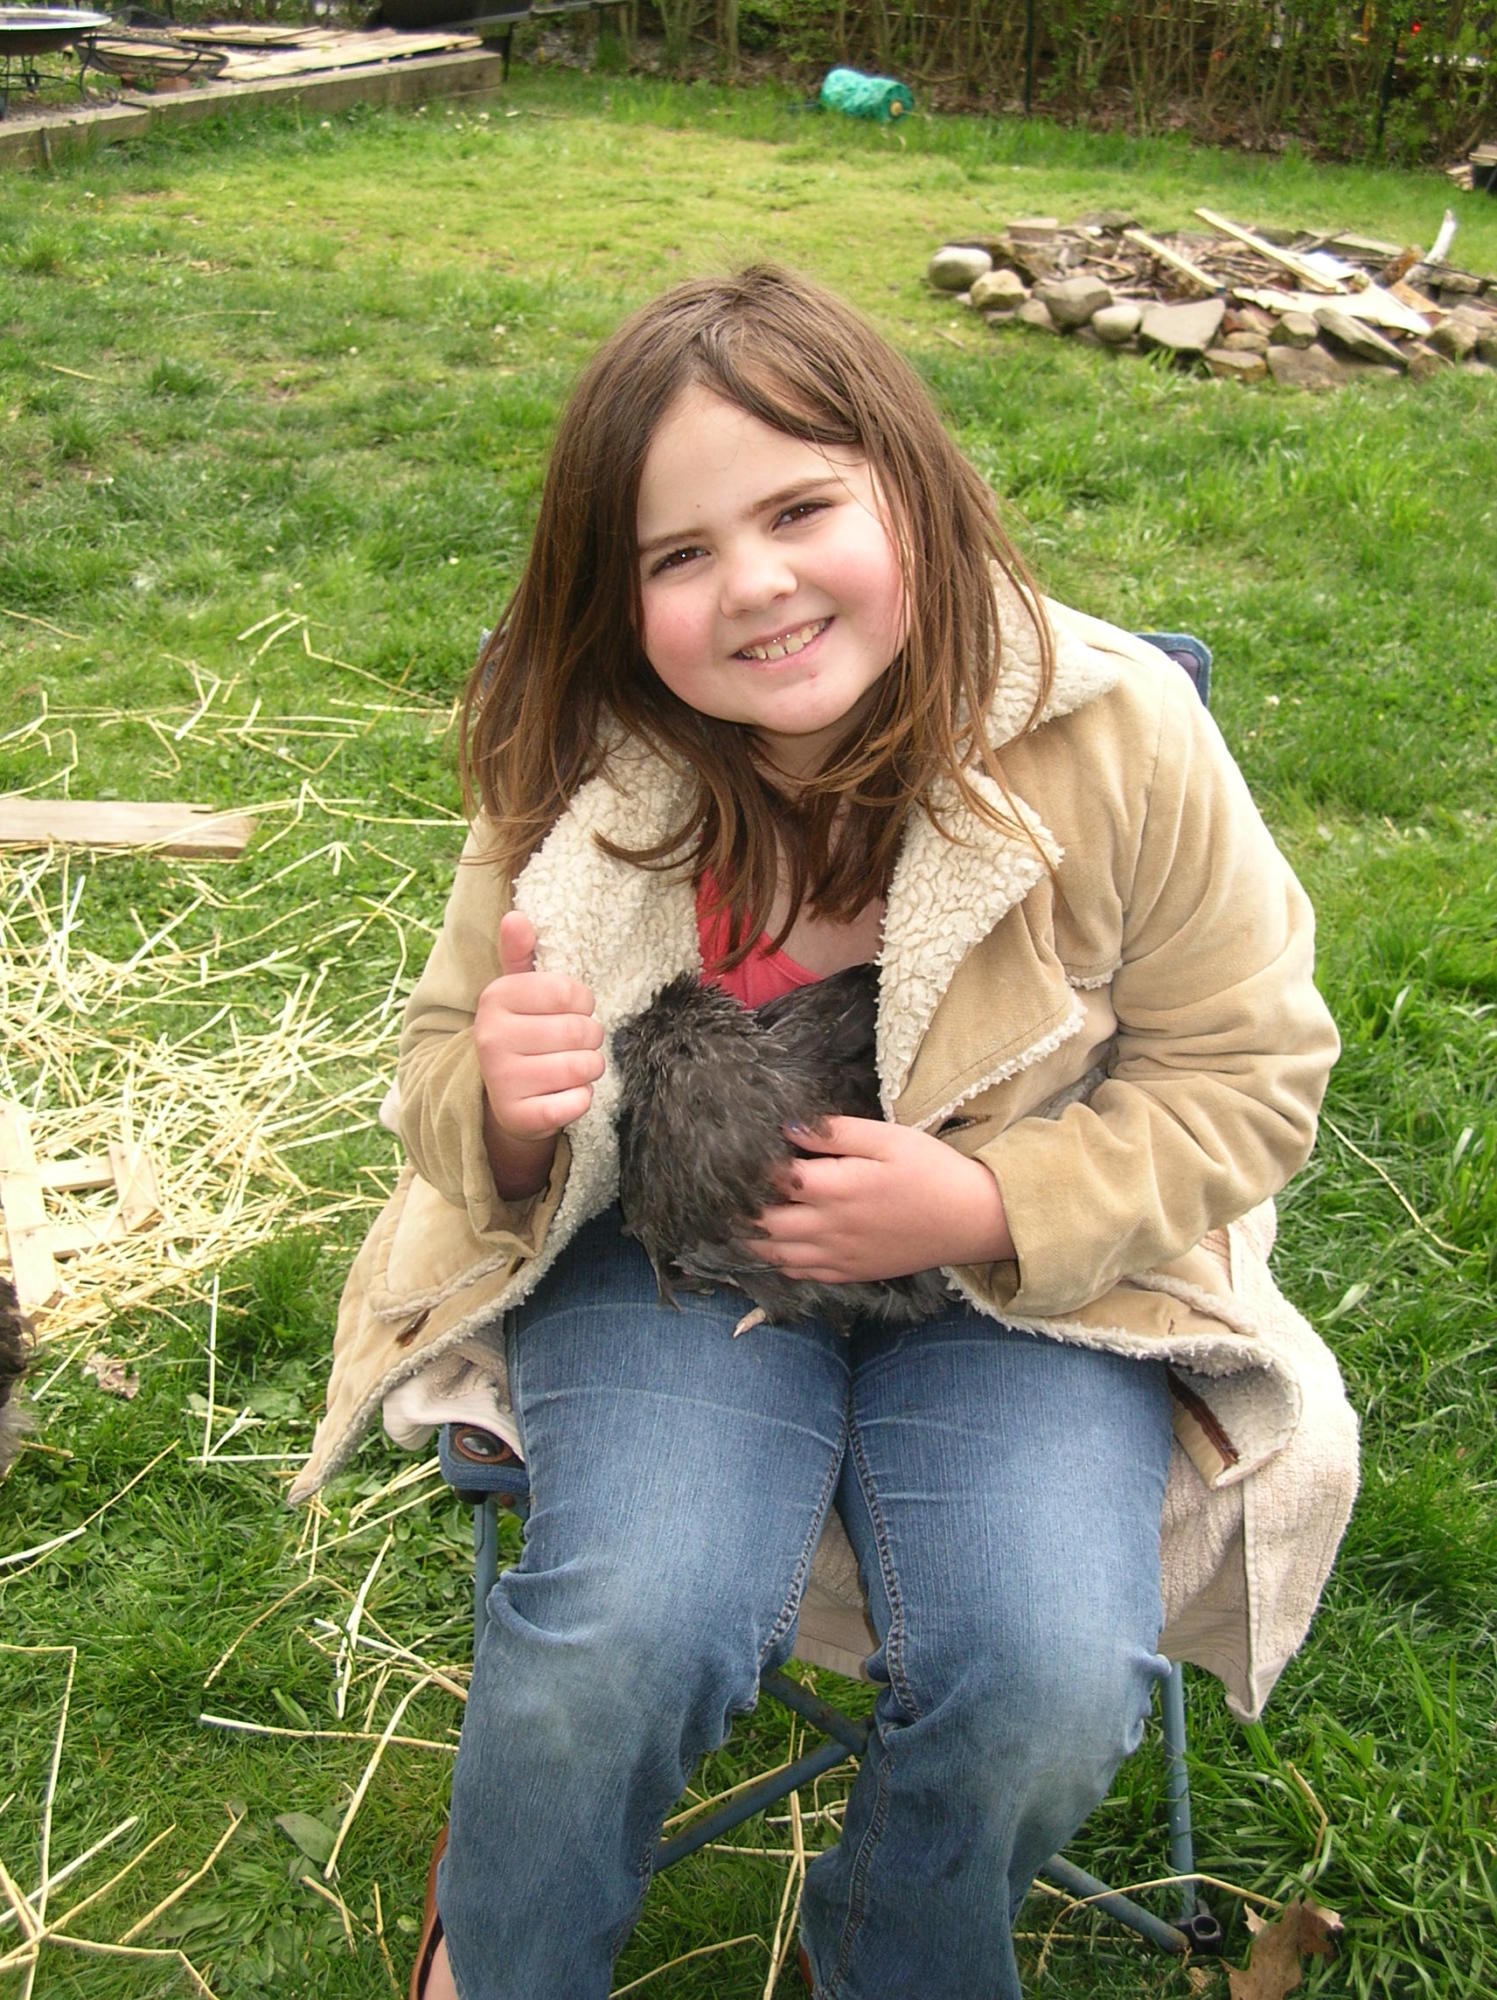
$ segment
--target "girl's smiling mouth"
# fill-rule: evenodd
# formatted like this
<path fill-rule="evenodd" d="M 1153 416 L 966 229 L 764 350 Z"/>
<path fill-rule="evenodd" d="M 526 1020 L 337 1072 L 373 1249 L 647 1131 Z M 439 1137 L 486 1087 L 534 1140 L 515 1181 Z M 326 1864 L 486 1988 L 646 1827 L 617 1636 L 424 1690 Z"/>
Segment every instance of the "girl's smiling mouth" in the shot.
<path fill-rule="evenodd" d="M 766 663 L 774 662 L 799 654 L 828 628 L 832 620 L 828 617 L 801 626 L 767 641 L 745 646 L 739 649 L 735 657 Z"/>

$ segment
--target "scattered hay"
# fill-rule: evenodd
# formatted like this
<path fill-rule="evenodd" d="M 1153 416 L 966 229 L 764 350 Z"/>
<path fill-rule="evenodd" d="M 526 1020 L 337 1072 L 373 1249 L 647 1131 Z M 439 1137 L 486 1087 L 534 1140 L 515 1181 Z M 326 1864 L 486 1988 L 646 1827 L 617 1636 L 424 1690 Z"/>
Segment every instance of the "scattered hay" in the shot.
<path fill-rule="evenodd" d="M 191 942 L 192 922 L 207 899 L 193 892 L 124 958 L 109 958 L 86 943 L 90 874 L 68 855 L 49 853 L 20 860 L 0 853 L 0 1095 L 25 1107 L 38 1155 L 53 1161 L 104 1153 L 113 1142 L 148 1149 L 158 1169 L 163 1220 L 154 1227 L 101 1244 L 59 1266 L 59 1290 L 37 1317 L 37 1342 L 78 1352 L 97 1327 L 173 1295 L 197 1296 L 225 1263 L 289 1225 L 310 1226 L 377 1202 L 377 1192 L 329 1193 L 311 1186 L 293 1163 L 296 1153 L 347 1133 L 369 1130 L 391 1066 L 399 1016 L 398 981 L 392 981 L 350 1020 L 335 1017 L 325 991 L 333 967 L 375 925 L 401 927 L 388 899 L 334 922 L 307 922 L 316 904 L 298 910 L 294 940 L 265 946 L 286 917 L 236 942 Z M 49 1195 L 49 1220 L 58 1224 L 97 1222 L 100 1196 L 64 1188 Z"/>
<path fill-rule="evenodd" d="M 205 1860 L 147 1913 L 113 1940 L 73 1936 L 72 1927 L 85 1911 L 104 1900 L 176 1829 L 172 1826 L 157 1834 L 105 1883 L 55 1917 L 48 1916 L 51 1893 L 141 1822 L 134 1814 L 71 1861 L 54 1870 L 52 1866 L 53 1808 L 63 1756 L 77 1657 L 76 1646 L 22 1646 L 0 1643 L 0 1653 L 35 1658 L 64 1658 L 67 1662 L 59 1716 L 42 1804 L 37 1888 L 26 1894 L 8 1865 L 0 1859 L 0 1894 L 10 1907 L 0 1926 L 16 1923 L 23 1941 L 0 1956 L 0 1972 L 24 1972 L 20 2000 L 33 2000 L 41 1958 L 48 1947 L 128 1959 L 171 1960 L 186 1973 L 197 1993 L 214 2000 L 211 1987 L 181 1950 L 136 1946 L 133 1942 L 209 1873 L 244 1818 L 227 1807 L 230 1823 Z"/>

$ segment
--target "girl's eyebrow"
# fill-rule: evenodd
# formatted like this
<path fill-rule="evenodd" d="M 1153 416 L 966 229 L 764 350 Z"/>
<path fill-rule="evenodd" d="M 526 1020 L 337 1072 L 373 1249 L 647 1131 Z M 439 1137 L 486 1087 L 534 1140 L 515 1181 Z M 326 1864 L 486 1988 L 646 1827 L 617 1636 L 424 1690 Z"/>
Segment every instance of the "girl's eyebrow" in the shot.
<path fill-rule="evenodd" d="M 825 475 L 802 479 L 753 503 L 747 513 L 751 516 L 775 511 L 785 505 L 830 487 L 845 488 L 846 479 L 834 471 Z M 699 537 L 700 529 L 685 529 L 664 533 L 639 544 L 638 553 L 642 558 L 660 549 L 692 543 Z"/>

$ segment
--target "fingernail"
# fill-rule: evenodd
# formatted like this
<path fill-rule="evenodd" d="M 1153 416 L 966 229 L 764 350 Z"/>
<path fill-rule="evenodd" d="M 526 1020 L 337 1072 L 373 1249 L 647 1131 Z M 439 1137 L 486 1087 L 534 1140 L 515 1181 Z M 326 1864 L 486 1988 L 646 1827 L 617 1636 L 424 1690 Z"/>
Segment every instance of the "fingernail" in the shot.
<path fill-rule="evenodd" d="M 799 1136 L 804 1135 L 809 1135 L 811 1129 L 808 1125 L 798 1122 L 791 1122 L 786 1125 L 785 1129 L 788 1134 Z"/>

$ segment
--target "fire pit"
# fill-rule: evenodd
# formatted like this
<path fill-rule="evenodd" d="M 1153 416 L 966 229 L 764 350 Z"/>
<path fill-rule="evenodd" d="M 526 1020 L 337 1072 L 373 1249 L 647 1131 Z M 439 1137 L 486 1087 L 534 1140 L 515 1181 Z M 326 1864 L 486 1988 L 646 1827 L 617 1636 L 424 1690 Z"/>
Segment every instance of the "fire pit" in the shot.
<path fill-rule="evenodd" d="M 111 25 L 111 17 L 104 14 L 68 8 L 39 8 L 0 6 L 0 118 L 5 115 L 14 76 L 22 90 L 35 93 L 44 77 L 36 59 L 41 56 L 59 54 L 79 44 L 86 44 L 102 29 Z"/>

